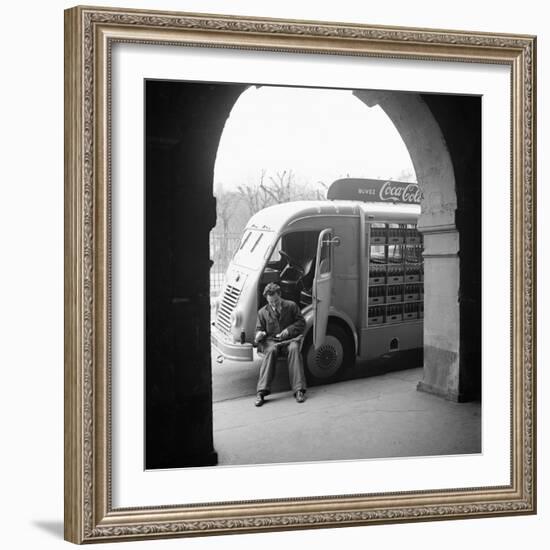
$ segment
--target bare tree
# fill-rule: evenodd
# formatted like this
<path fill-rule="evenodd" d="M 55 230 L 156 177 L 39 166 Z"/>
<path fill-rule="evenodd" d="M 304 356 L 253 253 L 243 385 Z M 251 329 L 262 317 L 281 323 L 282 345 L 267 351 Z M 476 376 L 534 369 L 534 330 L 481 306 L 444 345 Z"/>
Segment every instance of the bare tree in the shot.
<path fill-rule="evenodd" d="M 235 210 L 238 206 L 238 203 L 242 200 L 238 192 L 226 192 L 221 190 L 216 193 L 216 214 L 217 216 L 216 225 L 224 234 L 229 232 L 229 226 Z"/>
<path fill-rule="evenodd" d="M 291 169 L 287 173 L 286 169 L 285 171 L 276 173 L 275 177 L 270 176 L 268 186 L 262 183 L 262 187 L 266 194 L 272 198 L 274 204 L 278 204 L 296 199 L 296 190 L 293 184 L 294 182 L 294 176 Z"/>
<path fill-rule="evenodd" d="M 260 175 L 259 182 L 255 184 L 242 185 L 238 187 L 238 192 L 247 205 L 249 210 L 250 216 L 262 209 L 272 205 L 297 200 L 319 200 L 325 198 L 325 192 L 318 189 L 309 189 L 307 184 L 297 183 L 293 170 L 286 170 L 279 172 L 272 176 L 268 176 L 265 168 Z M 325 189 L 326 185 L 322 184 Z"/>
<path fill-rule="evenodd" d="M 265 185 L 264 183 L 266 175 L 266 171 L 264 168 L 260 175 L 260 179 L 259 183 L 243 185 L 238 186 L 238 193 L 247 206 L 249 211 L 250 216 L 262 209 L 273 204 L 271 197 L 266 191 Z"/>
<path fill-rule="evenodd" d="M 329 185 L 324 182 L 319 180 L 318 182 L 317 180 L 317 189 L 314 190 L 316 200 L 326 200 L 327 193 L 329 186 Z M 323 189 L 321 190 L 320 188 L 319 190 L 319 186 Z"/>

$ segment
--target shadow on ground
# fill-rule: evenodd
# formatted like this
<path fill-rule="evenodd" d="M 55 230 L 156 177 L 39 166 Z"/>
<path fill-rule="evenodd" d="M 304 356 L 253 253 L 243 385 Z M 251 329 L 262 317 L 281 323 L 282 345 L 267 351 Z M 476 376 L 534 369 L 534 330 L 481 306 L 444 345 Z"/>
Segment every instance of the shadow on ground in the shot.
<path fill-rule="evenodd" d="M 64 539 L 64 526 L 63 521 L 55 520 L 38 520 L 33 522 L 34 525 L 43 531 L 59 539 Z"/>

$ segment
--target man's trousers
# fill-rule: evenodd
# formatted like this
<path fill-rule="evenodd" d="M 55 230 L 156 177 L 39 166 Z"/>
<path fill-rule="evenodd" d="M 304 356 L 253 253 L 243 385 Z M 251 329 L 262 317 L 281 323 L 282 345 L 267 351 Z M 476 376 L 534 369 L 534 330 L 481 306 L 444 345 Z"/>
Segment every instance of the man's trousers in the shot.
<path fill-rule="evenodd" d="M 257 392 L 267 396 L 270 393 L 272 380 L 275 374 L 276 364 L 278 357 L 287 357 L 290 384 L 294 394 L 299 390 L 305 391 L 307 387 L 304 372 L 300 348 L 300 342 L 296 341 L 292 341 L 288 344 L 284 343 L 278 343 L 268 339 L 260 343 L 258 347 L 260 352 L 265 354 L 260 367 L 259 378 L 257 386 Z"/>

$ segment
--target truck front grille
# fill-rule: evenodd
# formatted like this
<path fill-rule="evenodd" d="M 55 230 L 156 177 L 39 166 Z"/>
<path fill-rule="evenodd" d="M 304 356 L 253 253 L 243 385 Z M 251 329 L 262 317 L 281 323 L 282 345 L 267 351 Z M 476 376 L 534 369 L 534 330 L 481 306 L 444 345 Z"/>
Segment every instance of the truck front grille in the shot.
<path fill-rule="evenodd" d="M 230 333 L 231 323 L 231 315 L 235 308 L 236 307 L 241 290 L 228 284 L 225 288 L 221 302 L 218 309 L 216 321 L 216 327 L 226 333 Z"/>

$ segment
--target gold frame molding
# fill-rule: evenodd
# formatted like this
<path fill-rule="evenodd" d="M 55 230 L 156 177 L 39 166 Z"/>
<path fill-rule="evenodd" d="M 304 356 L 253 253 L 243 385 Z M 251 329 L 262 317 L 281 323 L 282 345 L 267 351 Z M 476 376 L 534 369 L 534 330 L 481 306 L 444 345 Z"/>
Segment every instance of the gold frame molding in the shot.
<path fill-rule="evenodd" d="M 76 7 L 65 11 L 65 492 L 65 539 L 77 543 L 252 532 L 536 513 L 536 379 L 535 372 L 536 316 L 535 273 L 536 227 L 535 152 L 536 37 L 532 36 L 374 26 L 106 8 Z M 110 214 L 109 191 L 109 69 L 111 45 L 116 41 L 376 57 L 503 64 L 511 67 L 512 159 L 512 359 L 511 400 L 512 436 L 511 485 L 503 487 L 328 497 L 113 510 L 110 497 L 110 429 L 109 240 Z"/>

